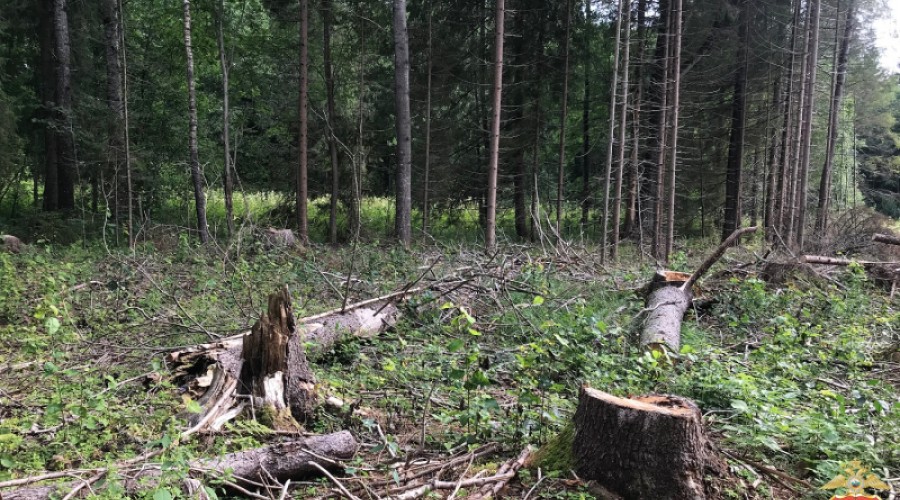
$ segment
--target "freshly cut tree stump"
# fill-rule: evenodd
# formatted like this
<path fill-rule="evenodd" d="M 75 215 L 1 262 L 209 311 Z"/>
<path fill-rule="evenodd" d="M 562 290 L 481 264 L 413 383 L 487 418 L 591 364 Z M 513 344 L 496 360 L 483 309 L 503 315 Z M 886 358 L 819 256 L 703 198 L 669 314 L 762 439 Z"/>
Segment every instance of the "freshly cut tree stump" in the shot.
<path fill-rule="evenodd" d="M 700 409 L 691 401 L 677 396 L 657 395 L 623 399 L 585 386 L 581 392 L 578 407 L 574 418 L 575 432 L 573 451 L 577 472 L 581 478 L 596 481 L 603 487 L 627 500 L 664 499 L 706 499 L 710 490 L 704 479 L 707 473 L 722 474 L 725 465 L 712 452 L 702 426 Z"/>

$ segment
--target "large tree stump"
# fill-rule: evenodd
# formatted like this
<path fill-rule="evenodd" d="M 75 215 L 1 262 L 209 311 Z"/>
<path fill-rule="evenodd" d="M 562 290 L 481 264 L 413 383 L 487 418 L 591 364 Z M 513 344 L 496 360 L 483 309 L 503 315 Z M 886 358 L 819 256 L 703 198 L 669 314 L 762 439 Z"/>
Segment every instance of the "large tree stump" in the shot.
<path fill-rule="evenodd" d="M 577 472 L 581 478 L 596 481 L 605 488 L 627 500 L 662 499 L 706 499 L 710 490 L 703 480 L 708 472 L 721 473 L 724 469 L 722 463 L 712 452 L 703 430 L 700 409 L 691 401 L 682 397 L 658 395 L 624 399 L 585 386 L 581 392 L 579 403 L 574 419 L 575 429 L 573 452 Z"/>
<path fill-rule="evenodd" d="M 262 402 L 264 409 L 272 414 L 275 427 L 291 427 L 291 417 L 302 423 L 311 417 L 315 407 L 315 376 L 310 367 L 305 354 L 303 330 L 297 328 L 287 287 L 279 291 L 270 295 L 268 301 L 268 309 L 253 327 L 250 334 L 244 338 L 242 353 L 243 364 L 239 376 L 240 384 L 239 393 L 249 395 Z"/>

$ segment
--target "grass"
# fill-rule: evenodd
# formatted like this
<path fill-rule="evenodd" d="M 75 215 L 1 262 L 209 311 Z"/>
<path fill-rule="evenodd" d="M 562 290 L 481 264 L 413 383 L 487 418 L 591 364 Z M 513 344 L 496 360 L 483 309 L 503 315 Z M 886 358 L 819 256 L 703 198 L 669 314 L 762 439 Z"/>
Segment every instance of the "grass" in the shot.
<path fill-rule="evenodd" d="M 39 244 L 20 255 L 0 255 L 0 366 L 27 363 L 24 368 L 6 369 L 0 385 L 0 481 L 50 470 L 97 467 L 166 444 L 183 429 L 187 404 L 168 375 L 163 354 L 175 347 L 208 341 L 207 332 L 226 334 L 242 330 L 254 322 L 268 293 L 287 282 L 300 317 L 339 305 L 352 259 L 354 271 L 350 300 L 364 299 L 403 287 L 440 256 L 433 276 L 453 275 L 462 265 L 484 270 L 465 287 L 444 297 L 429 291 L 409 299 L 399 326 L 373 340 L 348 339 L 315 361 L 323 395 L 337 396 L 358 410 L 352 415 L 336 416 L 323 412 L 311 427 L 317 433 L 348 428 L 369 446 L 349 472 L 365 478 L 389 476 L 384 450 L 391 446 L 403 453 L 419 449 L 424 424 L 426 451 L 437 453 L 495 440 L 506 454 L 515 455 L 525 444 L 546 445 L 541 466 L 547 476 L 536 498 L 575 498 L 590 494 L 571 480 L 565 449 L 579 387 L 585 383 L 614 394 L 673 393 L 692 398 L 701 406 L 717 445 L 746 460 L 767 463 L 818 486 L 832 478 L 845 460 L 861 460 L 885 478 L 900 470 L 900 445 L 894 435 L 900 421 L 896 368 L 880 355 L 899 342 L 900 310 L 856 268 L 842 278 L 842 289 L 826 282 L 770 288 L 753 277 L 709 279 L 701 285 L 714 304 L 689 315 L 684 324 L 682 360 L 673 367 L 641 352 L 635 344 L 642 299 L 633 293 L 653 271 L 639 262 L 633 249 L 623 249 L 622 264 L 601 269 L 591 248 L 578 248 L 569 259 L 543 255 L 538 248 L 509 248 L 490 263 L 470 245 L 418 247 L 411 252 L 376 243 L 334 248 L 314 245 L 300 252 L 268 252 L 248 240 L 241 254 L 203 251 L 183 238 L 163 251 L 142 244 L 133 255 L 108 250 L 99 243 Z M 257 446 L 270 437 L 255 426 L 238 424 L 225 433 L 186 443 L 164 454 L 163 461 L 176 476 L 189 459 Z M 759 473 L 733 462 L 746 478 L 733 480 L 731 493 L 756 498 L 798 498 L 763 474 L 760 489 L 749 488 Z M 684 246 L 672 267 L 690 270 L 705 251 L 701 244 Z M 278 209 L 279 200 L 262 196 L 251 199 L 257 211 Z M 369 200 L 363 214 L 384 213 L 388 200 Z M 516 486 L 526 490 L 536 482 L 535 473 L 525 471 Z M 105 485 L 107 498 L 119 495 L 114 473 Z M 808 491 L 803 498 L 827 498 L 823 492 Z M 145 381 L 145 373 L 159 373 L 159 382 Z M 326 483 L 314 483 L 308 486 L 321 495 Z M 211 202 L 211 215 L 221 208 Z"/>

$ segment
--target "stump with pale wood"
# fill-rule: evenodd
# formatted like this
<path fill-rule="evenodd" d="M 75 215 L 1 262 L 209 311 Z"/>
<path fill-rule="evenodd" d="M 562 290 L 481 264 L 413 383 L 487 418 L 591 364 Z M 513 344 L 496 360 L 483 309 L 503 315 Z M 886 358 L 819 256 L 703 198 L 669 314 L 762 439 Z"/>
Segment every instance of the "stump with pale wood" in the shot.
<path fill-rule="evenodd" d="M 606 489 L 626 499 L 704 499 L 709 497 L 706 474 L 721 474 L 725 467 L 711 450 L 703 429 L 700 410 L 692 401 L 676 396 L 653 395 L 628 399 L 620 398 L 592 388 L 583 387 L 574 420 L 575 430 L 573 453 L 579 476 L 584 479 L 596 481 Z"/>

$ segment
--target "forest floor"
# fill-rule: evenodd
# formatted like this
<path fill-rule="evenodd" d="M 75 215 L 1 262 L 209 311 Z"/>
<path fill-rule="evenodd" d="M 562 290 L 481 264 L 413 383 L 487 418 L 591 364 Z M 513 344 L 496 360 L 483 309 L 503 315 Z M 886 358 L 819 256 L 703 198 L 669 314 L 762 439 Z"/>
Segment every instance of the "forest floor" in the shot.
<path fill-rule="evenodd" d="M 410 295 L 401 305 L 402 319 L 394 328 L 372 339 L 349 338 L 313 360 L 323 399 L 332 395 L 345 403 L 342 411 L 321 410 L 307 431 L 321 433 L 350 429 L 363 447 L 338 478 L 291 483 L 295 499 L 338 495 L 335 480 L 359 498 L 375 498 L 395 484 L 397 464 L 425 458 L 441 462 L 495 442 L 494 451 L 446 469 L 445 481 L 488 474 L 529 445 L 562 444 L 583 383 L 620 396 L 669 392 L 696 400 L 717 448 L 729 462 L 732 476 L 722 498 L 828 498 L 819 487 L 838 474 L 844 461 L 860 460 L 885 479 L 900 477 L 900 300 L 867 279 L 861 267 L 843 268 L 835 279 L 798 276 L 775 287 L 758 278 L 760 260 L 751 250 L 733 250 L 700 285 L 697 305 L 684 320 L 682 352 L 674 365 L 640 351 L 637 342 L 643 299 L 637 292 L 654 273 L 654 263 L 626 250 L 618 264 L 603 265 L 590 249 L 508 246 L 492 257 L 468 246 L 428 246 L 409 251 L 377 245 L 266 250 L 258 242 L 200 251 L 182 239 L 167 245 L 143 245 L 134 253 L 106 250 L 99 245 L 33 246 L 17 256 L 0 252 L 0 482 L 56 471 L 72 471 L 72 478 L 161 446 L 167 451 L 153 460 L 169 478 L 185 475 L 191 458 L 215 456 L 285 438 L 260 425 L 238 420 L 221 432 L 204 434 L 173 446 L 192 403 L 169 375 L 165 353 L 246 330 L 260 316 L 267 294 L 287 283 L 293 296 L 295 314 L 301 317 L 394 291 L 414 283 L 432 288 Z M 510 496 L 536 498 L 592 498 L 596 494 L 573 473 L 564 453 L 547 453 L 520 471 L 508 490 Z M 110 470 L 89 487 L 100 498 L 121 497 L 123 470 Z M 689 272 L 707 251 L 699 246 L 678 253 L 669 268 Z M 174 481 L 146 492 L 146 497 L 163 500 L 180 494 Z M 203 478 L 210 491 L 224 497 L 222 478 Z"/>

